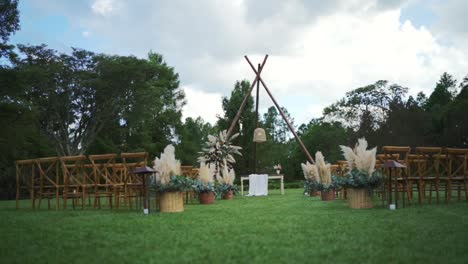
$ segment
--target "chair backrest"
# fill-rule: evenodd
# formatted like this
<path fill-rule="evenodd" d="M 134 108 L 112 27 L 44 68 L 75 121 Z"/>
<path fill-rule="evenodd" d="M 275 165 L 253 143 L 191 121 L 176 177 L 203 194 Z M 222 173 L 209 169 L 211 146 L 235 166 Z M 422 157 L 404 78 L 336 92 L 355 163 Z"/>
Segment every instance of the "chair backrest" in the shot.
<path fill-rule="evenodd" d="M 448 177 L 452 178 L 455 177 L 462 177 L 466 179 L 468 179 L 468 149 L 452 148 L 448 148 L 443 151 L 445 152 L 448 165 L 447 167 L 448 173 Z"/>
<path fill-rule="evenodd" d="M 416 147 L 416 155 L 418 163 L 417 162 L 419 176 L 422 178 L 434 177 L 437 178 L 441 177 L 441 172 L 443 171 L 440 160 L 442 148 L 438 147 Z"/>
<path fill-rule="evenodd" d="M 86 160 L 86 156 L 82 155 L 77 156 L 68 156 L 59 158 L 62 170 L 63 184 L 64 192 L 68 192 L 68 188 L 72 187 L 75 190 L 79 189 L 83 186 L 84 178 L 85 180 L 83 169 L 83 165 Z"/>
<path fill-rule="evenodd" d="M 146 152 L 139 152 L 135 153 L 121 153 L 120 156 L 122 160 L 123 164 L 125 168 L 125 182 L 131 184 L 135 183 L 137 184 L 141 183 L 141 177 L 139 177 L 133 173 L 134 170 L 141 167 L 147 166 L 148 157 L 148 153 Z"/>
<path fill-rule="evenodd" d="M 190 177 L 191 173 L 192 173 L 192 169 L 195 167 L 192 166 L 184 165 L 180 167 L 181 169 L 181 175 L 183 176 Z"/>
<path fill-rule="evenodd" d="M 59 157 L 49 157 L 47 158 L 40 158 L 35 160 L 37 169 L 38 169 L 39 177 L 40 191 L 44 191 L 44 188 L 58 188 L 60 185 L 59 169 L 58 165 Z"/>
<path fill-rule="evenodd" d="M 383 161 L 394 160 L 405 165 L 407 164 L 407 158 L 410 152 L 411 152 L 411 148 L 408 146 L 383 146 L 382 151 L 383 149 L 383 158 L 382 156 Z"/>
<path fill-rule="evenodd" d="M 114 172 L 113 168 L 115 163 L 116 154 L 104 154 L 102 155 L 89 155 L 88 158 L 91 163 L 93 176 L 94 176 L 94 184 L 96 191 L 100 187 L 107 187 L 106 188 L 113 186 L 114 182 Z"/>

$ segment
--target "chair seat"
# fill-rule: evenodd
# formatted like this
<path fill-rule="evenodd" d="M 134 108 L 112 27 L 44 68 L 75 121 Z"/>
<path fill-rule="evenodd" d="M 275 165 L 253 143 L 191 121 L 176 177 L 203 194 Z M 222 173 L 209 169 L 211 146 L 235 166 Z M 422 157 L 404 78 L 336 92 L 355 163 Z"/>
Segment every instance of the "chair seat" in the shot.
<path fill-rule="evenodd" d="M 408 177 L 405 179 L 412 180 L 418 180 L 421 178 L 417 177 Z"/>
<path fill-rule="evenodd" d="M 101 191 L 98 191 L 93 194 L 98 195 L 112 195 L 115 193 L 111 192 L 107 192 L 105 191 L 99 192 Z"/>

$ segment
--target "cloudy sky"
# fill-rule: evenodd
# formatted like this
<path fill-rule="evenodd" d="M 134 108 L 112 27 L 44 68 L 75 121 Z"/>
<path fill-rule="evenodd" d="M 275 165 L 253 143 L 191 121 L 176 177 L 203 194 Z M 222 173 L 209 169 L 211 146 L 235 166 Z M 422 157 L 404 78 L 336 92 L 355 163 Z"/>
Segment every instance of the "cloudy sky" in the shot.
<path fill-rule="evenodd" d="M 293 115 L 296 125 L 307 122 L 313 117 L 321 117 L 322 109 L 343 96 L 346 91 L 369 84 L 382 79 L 409 87 L 411 95 L 423 90 L 428 95 L 433 89 L 435 83 L 444 71 L 451 73 L 459 81 L 468 73 L 468 28 L 465 24 L 468 1 L 460 0 L 294 0 L 184 0 L 20 0 L 21 28 L 11 40 L 15 43 L 46 44 L 60 51 L 69 51 L 72 46 L 105 53 L 145 57 L 149 50 L 163 54 L 168 64 L 174 67 L 180 75 L 181 85 L 187 94 L 188 103 L 184 110 L 184 116 L 202 116 L 206 121 L 215 122 L 217 114 L 221 114 L 221 97 L 229 95 L 236 80 L 247 79 L 252 81 L 255 76 L 242 56 L 248 55 L 254 63 L 260 63 L 265 53 L 270 55 L 262 76 L 281 105 L 286 107 Z M 260 108 L 263 112 L 272 104 L 262 90 Z"/>

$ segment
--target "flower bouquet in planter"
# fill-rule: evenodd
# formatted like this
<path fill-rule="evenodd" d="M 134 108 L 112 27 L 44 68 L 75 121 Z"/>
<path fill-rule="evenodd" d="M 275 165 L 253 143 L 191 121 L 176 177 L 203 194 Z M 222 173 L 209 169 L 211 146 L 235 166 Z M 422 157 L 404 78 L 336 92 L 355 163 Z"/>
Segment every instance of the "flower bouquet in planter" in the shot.
<path fill-rule="evenodd" d="M 172 145 L 168 145 L 161 154 L 160 158 L 156 157 L 153 163 L 154 164 L 155 176 L 155 186 L 160 196 L 160 212 L 184 212 L 183 196 L 182 193 L 190 189 L 192 184 L 190 179 L 180 176 L 180 162 L 175 159 L 175 149 Z"/>
<path fill-rule="evenodd" d="M 368 142 L 363 138 L 359 139 L 354 149 L 352 149 L 346 146 L 340 146 L 344 156 L 348 164 L 350 171 L 343 176 L 341 180 L 343 186 L 347 188 L 347 192 L 350 205 L 350 208 L 354 208 L 358 209 L 363 208 L 373 208 L 372 193 L 374 189 L 379 187 L 383 182 L 383 178 L 380 172 L 375 171 L 376 157 L 376 148 L 367 151 Z"/>
<path fill-rule="evenodd" d="M 318 187 L 320 179 L 319 180 L 318 172 L 315 165 L 308 162 L 308 161 L 304 164 L 303 162 L 301 165 L 303 172 L 305 180 L 304 183 L 304 192 L 309 194 L 311 196 L 316 196 L 318 191 Z"/>
<path fill-rule="evenodd" d="M 204 164 L 205 163 L 201 163 L 198 178 L 195 182 L 194 184 L 194 188 L 195 190 L 198 194 L 200 204 L 213 204 L 215 200 L 216 193 L 215 191 L 214 180 L 212 175 L 212 171 L 209 166 Z"/>
<path fill-rule="evenodd" d="M 200 156 L 197 160 L 202 164 L 206 164 L 206 169 L 202 170 L 203 165 L 200 169 L 200 180 L 198 190 L 203 190 L 203 186 L 205 187 L 216 178 L 221 185 L 217 190 L 224 194 L 224 193 L 237 190 L 237 187 L 233 184 L 235 176 L 233 169 L 233 165 L 236 161 L 233 155 L 241 155 L 240 151 L 242 148 L 238 146 L 232 145 L 231 141 L 238 137 L 239 134 L 235 134 L 228 139 L 226 130 L 220 132 L 218 136 L 209 135 L 208 140 L 205 144 L 201 152 L 199 152 Z M 223 177 L 220 176 L 222 171 Z"/>
<path fill-rule="evenodd" d="M 235 184 L 234 186 L 235 174 L 234 169 L 228 170 L 226 165 L 223 171 L 222 176 L 218 175 L 217 176 L 218 185 L 217 186 L 217 192 L 221 194 L 222 195 L 222 199 L 227 200 L 231 200 L 235 197 L 233 196 L 239 192 L 238 188 Z"/>
<path fill-rule="evenodd" d="M 277 175 L 280 175 L 281 174 L 282 166 L 279 164 L 275 165 L 273 167 L 276 172 Z"/>
<path fill-rule="evenodd" d="M 316 164 L 311 164 L 307 162 L 306 164 L 301 164 L 306 179 L 305 186 L 307 190 L 312 196 L 312 192 L 315 193 L 319 190 L 321 193 L 321 200 L 326 201 L 335 200 L 335 191 L 340 189 L 340 183 L 335 176 L 332 179 L 331 172 L 331 168 L 329 163 L 326 163 L 322 153 L 318 151 L 315 156 L 316 158 Z"/>

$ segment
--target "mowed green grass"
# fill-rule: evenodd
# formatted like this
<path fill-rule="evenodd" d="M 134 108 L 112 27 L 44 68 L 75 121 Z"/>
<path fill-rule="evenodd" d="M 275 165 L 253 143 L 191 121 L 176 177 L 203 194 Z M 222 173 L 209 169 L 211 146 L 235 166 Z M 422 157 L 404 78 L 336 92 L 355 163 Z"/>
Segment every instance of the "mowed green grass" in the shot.
<path fill-rule="evenodd" d="M 319 198 L 302 196 L 302 190 L 286 190 L 284 197 L 275 190 L 267 197 L 236 197 L 234 201 L 217 200 L 215 205 L 187 205 L 184 213 L 163 214 L 155 213 L 145 217 L 140 211 L 112 211 L 107 209 L 97 210 L 31 210 L 29 201 L 23 201 L 22 209 L 16 210 L 14 201 L 0 201 L 0 263 L 219 263 L 434 263 L 468 263 L 468 203 L 455 201 L 450 204 L 417 205 L 393 211 L 380 207 L 362 210 L 349 210 L 346 201 L 321 202 Z"/>

